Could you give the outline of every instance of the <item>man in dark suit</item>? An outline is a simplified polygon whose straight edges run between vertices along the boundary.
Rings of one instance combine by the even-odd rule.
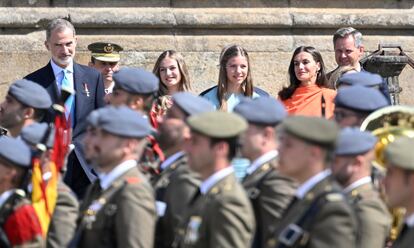
[[[354,68],[358,72],[365,71],[360,61],[363,56],[365,51],[365,47],[363,44],[362,33],[356,29],[352,27],[344,27],[339,29],[334,33],[333,38],[333,42],[335,55],[335,59],[338,67],[333,70],[327,74],[328,79],[329,78],[344,66],[350,66]],[[388,86],[384,79],[379,88],[381,92],[387,99],[390,103],[390,96]]]
[[[46,29],[46,37],[45,46],[51,54],[51,60],[46,66],[26,76],[25,78],[40,84],[47,89],[54,103],[59,101],[61,87],[67,87],[75,92],[73,102],[67,106],[67,115],[70,116],[72,130],[72,141],[75,146],[74,151],[68,156],[67,171],[65,181],[80,198],[82,198],[87,186],[96,178],[84,160],[81,141],[86,129],[85,119],[91,111],[104,105],[104,89],[100,73],[94,69],[78,64],[73,61],[77,42],[76,32],[72,24],[64,19],[54,19],[48,25]],[[52,121],[52,115],[48,115],[48,121]]]

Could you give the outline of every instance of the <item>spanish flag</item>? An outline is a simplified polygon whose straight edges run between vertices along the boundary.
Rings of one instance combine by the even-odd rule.
[[[56,204],[57,198],[58,173],[55,163],[51,162],[47,165],[41,166],[40,159],[36,157],[33,160],[32,183],[32,204],[38,217],[40,223],[43,237],[46,237],[53,212]]]

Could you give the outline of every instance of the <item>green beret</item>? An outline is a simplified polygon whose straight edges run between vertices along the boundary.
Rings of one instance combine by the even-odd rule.
[[[388,145],[385,149],[385,161],[392,166],[394,166],[409,170],[414,170],[414,155],[413,151],[414,143],[414,138],[402,137],[396,140]]]
[[[107,62],[117,62],[120,60],[120,56],[119,52],[123,50],[123,48],[119,45],[114,43],[104,42],[96,42],[89,45],[88,44],[88,49],[92,52],[91,56],[97,60]]]
[[[232,113],[214,111],[212,112],[207,112],[195,115],[188,118],[187,122],[191,129],[206,136],[213,138],[229,138],[238,136],[242,132],[247,129],[248,124],[245,120],[237,115]]]
[[[332,121],[327,120],[323,118],[318,117],[296,116],[292,116],[285,119],[282,123],[282,129],[288,133],[298,138],[308,142],[326,147],[334,147],[339,133],[339,127]]]

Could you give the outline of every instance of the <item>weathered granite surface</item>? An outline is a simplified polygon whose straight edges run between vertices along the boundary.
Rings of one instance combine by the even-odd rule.
[[[249,51],[255,84],[267,90],[274,95],[288,81],[287,70],[293,49],[301,45],[312,45],[321,51],[327,67],[332,70],[335,66],[332,41],[332,34],[338,27],[353,26],[363,31],[365,45],[367,53],[377,50],[378,43],[400,43],[409,56],[414,57],[414,2],[406,0],[395,1],[363,0],[333,1],[315,0],[311,1],[287,0],[236,0],[232,1],[206,0],[193,1],[189,0],[144,0],[140,1],[124,0],[97,0],[93,1],[71,0],[2,0],[0,4],[0,82],[0,98],[4,96],[9,83],[44,65],[50,57],[44,46],[45,34],[43,29],[49,20],[58,17],[69,18],[75,25],[78,35],[77,61],[86,64],[90,58],[86,48],[89,43],[97,41],[111,41],[121,44],[125,50],[122,54],[122,65],[144,67],[151,70],[158,55],[166,49],[174,49],[182,53],[190,70],[194,92],[199,92],[215,83],[218,76],[218,57],[223,46],[234,43],[242,45]],[[405,104],[414,104],[412,78],[414,78],[414,70],[407,66],[400,77],[400,83],[403,88],[400,101]]]

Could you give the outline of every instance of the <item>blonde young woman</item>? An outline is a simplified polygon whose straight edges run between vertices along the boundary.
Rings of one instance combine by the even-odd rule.
[[[250,97],[255,98],[263,95],[268,96],[268,93],[260,89],[253,86],[249,56],[246,50],[240,46],[236,45],[232,45],[224,48],[221,53],[220,58],[220,67],[218,85],[208,89],[201,93],[200,95],[212,102],[217,109],[224,111],[232,112],[234,107],[238,104],[243,97]]]
[[[158,128],[158,122],[161,117],[165,114],[167,109],[172,105],[171,95],[177,92],[183,91],[187,91],[191,89],[190,78],[187,68],[186,64],[182,55],[174,50],[166,50],[159,56],[155,64],[153,69],[153,73],[159,78],[160,82],[158,94],[158,98],[153,107],[151,111],[151,123],[153,127]]]

